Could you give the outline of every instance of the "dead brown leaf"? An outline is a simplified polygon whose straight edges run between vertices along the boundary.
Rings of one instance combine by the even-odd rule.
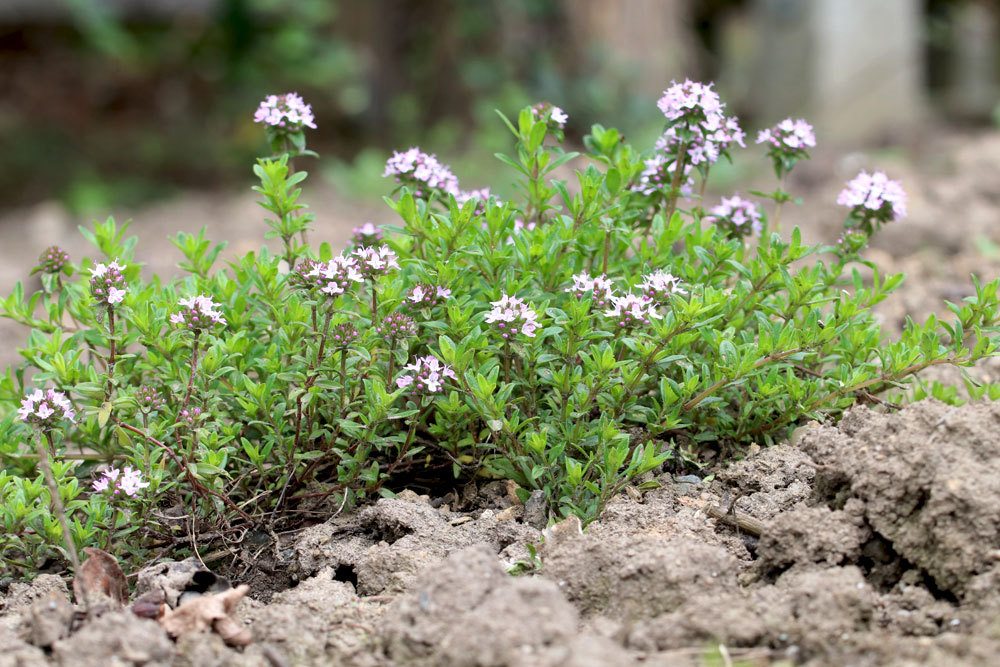
[[[105,595],[120,607],[128,601],[128,589],[125,575],[114,556],[100,549],[86,546],[83,550],[87,557],[73,581],[74,594],[78,602],[84,598],[84,589],[88,594],[99,593]]]
[[[236,619],[231,616],[238,603],[249,592],[249,587],[244,584],[235,588],[212,594],[207,594],[189,599],[174,610],[164,607],[164,612],[159,621],[162,627],[173,637],[177,638],[184,634],[206,632],[211,630],[219,634],[226,643],[232,646],[244,646],[252,642],[251,632]]]

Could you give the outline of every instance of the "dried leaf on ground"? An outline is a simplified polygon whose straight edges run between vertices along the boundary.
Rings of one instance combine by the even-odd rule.
[[[218,593],[202,595],[188,600],[175,609],[164,608],[163,616],[159,620],[163,628],[174,638],[185,634],[204,632],[211,630],[219,634],[226,643],[232,646],[244,646],[252,642],[252,637],[248,629],[239,621],[231,616],[240,600],[248,593],[249,587],[244,585]]]
[[[111,599],[119,606],[123,606],[128,600],[128,589],[125,575],[114,556],[103,550],[92,547],[82,549],[87,556],[73,582],[74,594],[78,602],[84,600],[84,590],[89,594],[100,593]]]

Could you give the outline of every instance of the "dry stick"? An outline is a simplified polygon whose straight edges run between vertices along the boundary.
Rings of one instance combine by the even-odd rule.
[[[188,465],[170,449],[168,445],[137,428],[114,418],[115,423],[124,429],[142,437],[163,450],[176,464],[182,468],[188,481],[197,493],[203,497],[213,496],[219,499],[229,507],[237,512],[248,523],[253,523],[252,518],[227,496],[201,484],[191,472]]]
[[[764,531],[764,526],[762,522],[745,515],[737,514],[735,510],[729,511],[723,508],[710,504],[706,503],[702,508],[706,513],[709,516],[724,524],[756,537],[760,537]]]
[[[60,494],[58,486],[51,468],[48,449],[40,437],[36,442],[39,465],[42,470],[50,495],[50,503],[61,527],[66,548],[73,570],[74,582],[78,582],[83,599],[84,611],[89,614],[90,606],[89,592],[86,583],[79,575],[81,566]],[[55,449],[49,431],[44,431],[45,438],[50,448]]]

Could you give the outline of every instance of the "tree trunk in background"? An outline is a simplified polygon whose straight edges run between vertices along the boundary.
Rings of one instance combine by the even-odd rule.
[[[764,125],[792,114],[809,115],[823,139],[831,143],[852,144],[896,139],[916,128],[925,116],[925,100],[923,95],[922,12],[921,0],[754,0],[755,28],[759,37],[753,91],[753,107]]]
[[[698,76],[694,69],[696,48],[690,32],[688,4],[685,0],[562,0],[562,7],[572,44],[578,55],[598,64],[600,69],[595,76],[625,77],[631,79],[630,88],[643,97],[657,98],[673,79]]]

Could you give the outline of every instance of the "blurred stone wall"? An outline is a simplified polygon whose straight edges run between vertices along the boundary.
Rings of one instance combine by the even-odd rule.
[[[893,139],[912,131],[928,115],[923,85],[922,8],[919,0],[754,0],[752,22],[758,37],[750,105],[761,120],[779,119],[793,112],[808,116],[829,140],[845,143],[857,143]]]

